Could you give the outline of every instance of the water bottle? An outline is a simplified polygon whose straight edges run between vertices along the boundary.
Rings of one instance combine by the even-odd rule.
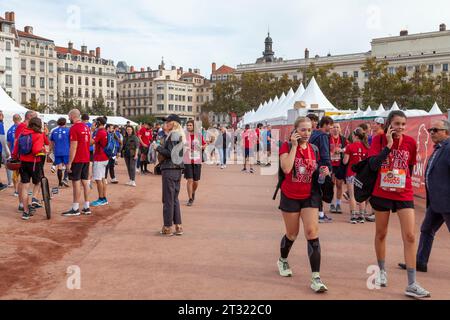
[[[320,171],[319,175],[318,182],[321,186],[322,185],[325,183],[326,176],[323,172],[325,167],[322,166],[321,168],[320,166],[319,173]]]

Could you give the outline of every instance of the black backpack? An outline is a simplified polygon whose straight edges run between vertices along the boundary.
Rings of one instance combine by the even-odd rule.
[[[333,199],[334,195],[334,185],[330,176],[327,176],[324,184],[319,186],[318,189],[320,189],[322,200],[327,203],[331,203]],[[280,189],[282,184],[286,177],[281,167],[281,161],[279,161],[278,181],[275,192],[273,196],[273,200],[276,200],[277,195]],[[319,176],[318,171],[315,171],[312,178],[313,180],[313,190],[315,185],[319,183],[317,181]],[[319,157],[319,151],[316,145],[310,143],[314,151],[316,159],[320,158]],[[291,142],[289,142],[289,151],[291,150],[292,146]],[[294,169],[295,171],[295,166]]]
[[[354,181],[354,190],[355,200],[360,203],[365,201],[369,199],[373,192],[376,182],[378,175],[378,169],[374,171],[370,167],[369,162],[369,158],[368,158],[352,166],[352,169],[356,174]],[[381,136],[376,136],[380,138],[381,140]],[[382,149],[384,148],[382,145]]]

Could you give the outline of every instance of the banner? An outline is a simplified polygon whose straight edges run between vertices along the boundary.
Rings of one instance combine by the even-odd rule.
[[[443,119],[447,119],[447,115],[433,115],[429,116],[408,118],[405,134],[414,138],[417,143],[417,163],[413,170],[412,181],[415,195],[422,198],[426,198],[425,183],[425,172],[427,163],[434,150],[434,145],[428,132],[427,129],[431,127],[431,123],[436,120]],[[366,123],[370,126],[371,122],[362,120],[352,120],[348,121],[340,122],[342,134],[347,137],[362,123]],[[284,141],[288,140],[294,128],[295,127],[286,125],[287,126],[275,126],[272,128],[280,130],[280,140]]]

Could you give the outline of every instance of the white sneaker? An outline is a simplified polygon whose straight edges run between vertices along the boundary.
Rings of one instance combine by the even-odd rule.
[[[319,276],[318,276],[311,278],[311,286],[310,286],[313,291],[317,293],[323,293],[328,291],[328,289]]]
[[[429,292],[423,288],[416,282],[411,285],[408,286],[405,291],[405,295],[411,297],[418,298],[422,298],[431,297],[430,292]]]
[[[130,186],[131,184],[131,180],[125,183],[127,184],[125,185]]]
[[[224,168],[223,164],[222,166],[219,168],[223,170]]]
[[[131,181],[130,186],[132,187],[136,187],[136,182],[135,181]]]
[[[288,262],[286,261],[288,260],[282,261],[281,258],[280,258],[277,263],[277,264],[279,271],[280,276],[285,277],[291,277],[292,275],[292,270],[291,270]]]
[[[377,275],[376,279],[375,280],[375,285],[381,287],[387,287],[387,281],[388,283],[387,276],[387,272],[384,270],[380,270],[380,271]]]

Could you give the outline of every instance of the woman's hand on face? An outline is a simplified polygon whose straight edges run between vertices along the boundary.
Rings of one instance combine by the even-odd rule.
[[[390,150],[392,148],[393,144],[393,136],[394,130],[391,125],[390,127],[389,125],[389,127],[386,134],[387,142],[387,146]]]
[[[297,131],[295,131],[291,136],[291,143],[293,147],[297,147],[298,145],[298,140],[301,138]]]

